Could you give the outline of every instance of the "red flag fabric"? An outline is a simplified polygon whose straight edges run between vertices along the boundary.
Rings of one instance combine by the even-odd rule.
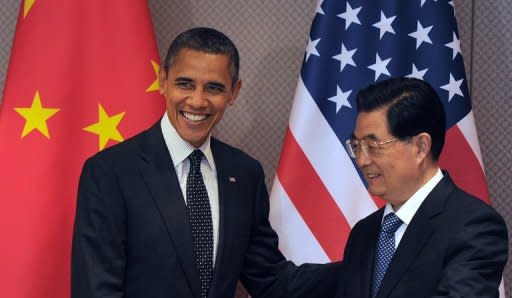
[[[352,136],[357,112],[354,106],[357,92],[369,84],[394,76],[404,76],[420,78],[429,82],[440,95],[447,114],[447,140],[440,159],[441,168],[448,170],[455,183],[468,192],[489,203],[489,199],[468,89],[452,1],[445,0],[431,1],[422,0],[408,1],[393,0],[379,1],[319,0],[311,29],[282,151],[271,195],[271,220],[279,235],[281,248],[285,255],[296,262],[326,262],[341,259],[350,229],[361,219],[383,206],[383,201],[367,193],[365,182],[344,147],[344,142]]]
[[[106,147],[122,141],[154,123],[164,112],[164,103],[158,92],[158,68],[159,58],[147,4],[144,0],[114,1],[92,0],[88,1],[26,0],[21,3],[3,97],[0,107],[0,233],[2,240],[0,259],[0,298],[61,298],[70,296],[70,253],[78,178],[85,158]]]

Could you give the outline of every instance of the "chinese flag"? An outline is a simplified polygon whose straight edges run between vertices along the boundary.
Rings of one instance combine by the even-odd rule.
[[[158,54],[146,0],[90,0],[84,1],[26,0],[21,3],[0,113],[0,289],[0,298],[61,298],[70,296],[70,254],[77,185],[82,164],[87,157],[106,147],[124,140],[151,125],[164,113],[164,102],[158,93]]]

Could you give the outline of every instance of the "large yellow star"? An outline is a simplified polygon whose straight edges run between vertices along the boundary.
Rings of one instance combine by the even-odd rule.
[[[25,0],[24,3],[24,18],[26,18],[26,16],[27,16],[35,1],[36,0]]]
[[[155,73],[156,74],[156,78],[153,82],[146,90],[146,92],[158,91],[159,89],[159,75],[160,67],[157,63],[152,60],[151,61],[152,65]]]
[[[98,104],[98,122],[84,128],[83,130],[99,135],[99,150],[104,149],[106,145],[109,140],[114,140],[119,142],[123,141],[123,137],[117,128],[118,125],[124,116],[125,112],[120,113],[115,115],[111,117],[108,116],[101,104]]]
[[[21,138],[24,137],[35,129],[36,129],[49,139],[50,138],[48,128],[46,122],[49,118],[60,110],[56,108],[43,108],[41,102],[39,91],[36,91],[32,104],[30,108],[14,108],[15,111],[22,116],[26,120],[23,131],[22,130]]]

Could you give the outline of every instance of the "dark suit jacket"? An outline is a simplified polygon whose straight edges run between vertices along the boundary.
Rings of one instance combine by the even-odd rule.
[[[193,251],[191,234],[186,207],[176,174],[158,122],[150,129],[133,138],[99,153],[86,161],[80,178],[76,216],[74,228],[72,256],[72,298],[126,297],[153,298],[200,297],[200,281]],[[323,297],[334,296],[340,265],[305,265],[298,268],[286,260],[278,250],[278,238],[268,222],[269,207],[263,172],[259,163],[241,151],[212,138],[211,147],[217,170],[220,215],[218,249],[209,296],[223,298],[234,296],[239,277],[253,297]]]
[[[427,197],[414,216],[399,244],[384,277],[377,297],[399,297],[403,298],[416,297],[498,297],[498,287],[507,257],[508,248],[506,227],[502,218],[490,207],[476,198],[464,192],[453,183],[448,174],[444,172],[444,177]],[[344,254],[344,266],[347,271],[340,283],[337,297],[353,297],[362,298],[371,297],[371,290],[376,244],[380,228],[383,212],[382,208],[356,224],[351,232]]]

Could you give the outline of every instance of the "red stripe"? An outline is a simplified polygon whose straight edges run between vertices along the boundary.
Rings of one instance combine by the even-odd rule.
[[[286,132],[282,153],[277,172],[280,182],[297,210],[327,255],[332,261],[341,259],[343,254],[344,248],[350,231],[350,227],[343,214],[329,193],[322,181],[313,168],[307,157],[288,128]]]
[[[455,125],[447,131],[446,140],[440,159],[440,164],[442,168],[448,170],[452,178],[457,185],[467,192],[479,198],[488,204],[490,202],[484,173],[475,154],[457,125]]]

